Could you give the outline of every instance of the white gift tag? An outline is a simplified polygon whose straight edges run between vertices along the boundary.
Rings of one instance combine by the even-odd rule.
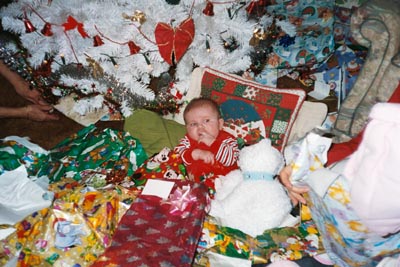
[[[167,199],[170,194],[173,187],[175,183],[170,181],[166,181],[151,179],[149,179],[146,183],[144,188],[142,192],[143,195],[151,195],[158,196],[164,199]]]

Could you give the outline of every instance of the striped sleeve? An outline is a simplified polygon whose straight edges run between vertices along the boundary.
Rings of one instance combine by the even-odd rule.
[[[174,152],[179,153],[177,154],[182,154],[183,151],[187,150],[190,146],[190,142],[187,136],[185,136],[185,137],[181,139],[178,145],[174,148]]]
[[[223,140],[216,155],[216,160],[218,161],[225,166],[230,166],[234,164],[235,164],[238,159],[239,154],[239,150],[236,139],[230,137],[224,140]]]

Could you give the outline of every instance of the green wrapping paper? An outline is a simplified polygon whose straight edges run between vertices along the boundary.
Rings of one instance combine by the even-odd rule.
[[[40,167],[42,163],[48,161],[48,151],[44,150],[38,146],[30,142],[23,138],[8,138],[0,141],[0,175],[7,171],[11,171],[16,169],[23,164],[26,168],[29,176],[35,176]]]
[[[102,131],[98,130],[92,125],[83,129],[60,143],[51,150],[48,156],[48,161],[43,163],[37,174],[38,177],[45,176],[49,177],[50,183],[59,181],[63,178],[72,178],[77,181],[79,181],[90,173],[97,173],[103,175],[113,172],[118,174],[122,180],[126,177],[130,177],[134,172],[147,158],[147,156],[139,140],[133,137],[127,132],[113,130],[108,128]]]
[[[91,125],[65,139],[48,152],[38,146],[29,142],[25,139],[21,138],[14,140],[3,140],[0,144],[0,174],[15,169],[21,165],[25,166],[30,177],[37,177],[48,176],[50,183],[59,181],[63,178],[72,178],[77,181],[86,180],[94,176],[101,177],[95,187],[103,186],[107,183],[111,183],[120,182],[132,175],[135,171],[147,158],[147,156],[139,140],[133,137],[127,132],[110,129],[99,130],[93,125]],[[105,182],[104,178],[108,175],[114,178],[118,177],[118,181],[111,181]]]

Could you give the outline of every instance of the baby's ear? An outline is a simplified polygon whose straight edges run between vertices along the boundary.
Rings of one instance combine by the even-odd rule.
[[[219,125],[219,129],[222,130],[223,129],[224,119],[223,118],[219,118],[218,121]]]

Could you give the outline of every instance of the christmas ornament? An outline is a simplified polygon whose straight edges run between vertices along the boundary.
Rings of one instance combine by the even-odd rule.
[[[90,56],[86,55],[87,56],[86,60],[88,64],[88,65],[92,72],[92,75],[94,78],[98,78],[104,75],[104,71],[98,62],[97,62],[92,58]]]
[[[251,1],[249,5],[246,8],[247,13],[251,16],[256,16],[254,17],[259,18],[266,13],[265,7],[266,7],[268,1],[264,0],[258,0],[254,1]]]
[[[72,30],[76,28],[82,37],[85,38],[89,37],[89,36],[85,31],[83,25],[84,24],[79,22],[71,16],[68,16],[67,20],[68,21],[61,25],[64,27],[64,31],[67,31]]]
[[[131,55],[137,54],[140,50],[141,48],[136,45],[133,41],[129,41],[128,44],[130,52],[130,56]]]
[[[53,35],[53,33],[51,29],[51,24],[47,22],[46,22],[42,30],[41,29],[41,33],[45,36],[48,36],[49,37]]]
[[[26,33],[30,33],[36,31],[36,29],[33,25],[29,19],[25,18],[24,20],[25,30]]]
[[[214,8],[213,3],[209,1],[208,0],[205,8],[203,11],[203,15],[204,14],[207,16],[214,16],[214,10],[213,10]]]
[[[246,10],[250,15],[257,6],[257,2],[259,1],[251,1],[249,5],[246,7]]]
[[[267,35],[264,30],[263,28],[258,28],[254,29],[252,38],[250,39],[249,44],[252,46],[257,46],[259,45],[261,40],[265,40],[267,39]]]
[[[155,30],[155,36],[156,42],[158,46],[160,54],[167,63],[171,65],[175,65],[182,58],[186,51],[189,47],[193,40],[195,31],[194,23],[193,19],[189,17],[185,20],[177,27],[174,29],[169,24],[165,23],[158,23]]]
[[[96,47],[103,45],[104,43],[99,35],[95,35],[93,38],[93,46]]]
[[[122,14],[122,15],[124,19],[128,19],[134,22],[138,22],[142,25],[146,20],[146,16],[145,15],[142,11],[136,10],[134,13],[134,15],[130,16],[125,13]]]

